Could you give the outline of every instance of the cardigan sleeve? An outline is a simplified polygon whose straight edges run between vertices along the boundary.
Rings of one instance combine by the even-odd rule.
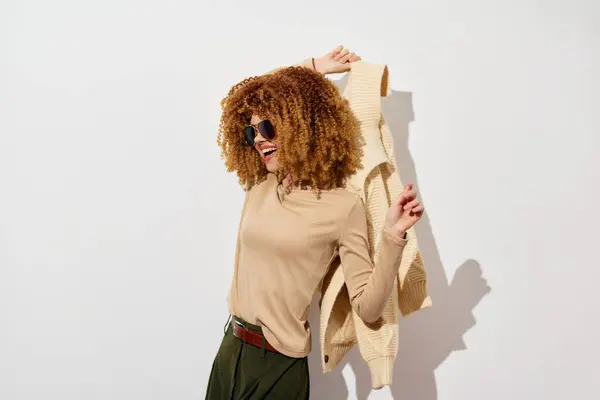
[[[350,212],[340,236],[339,243],[339,254],[350,299],[351,305],[361,319],[368,323],[376,321],[380,316],[393,289],[396,276],[407,240],[397,238],[383,229],[381,239],[378,258],[374,266],[370,256],[366,214],[362,199],[357,196],[357,201]]]

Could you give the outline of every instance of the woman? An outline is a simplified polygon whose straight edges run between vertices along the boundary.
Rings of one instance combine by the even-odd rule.
[[[232,318],[213,364],[206,399],[306,399],[310,393],[307,355],[310,351],[311,331],[307,321],[313,296],[321,285],[331,258],[338,252],[343,265],[345,281],[353,308],[364,322],[377,321],[391,292],[404,246],[406,231],[421,218],[423,207],[410,184],[389,210],[381,237],[378,263],[373,265],[369,253],[365,208],[359,195],[345,189],[347,179],[361,168],[361,142],[356,119],[337,89],[323,74],[348,71],[351,63],[361,59],[346,49],[339,47],[330,53],[299,66],[280,69],[267,75],[247,79],[234,86],[222,103],[223,109],[218,140],[228,170],[236,172],[246,193],[238,235],[235,271],[229,298],[229,308]]]

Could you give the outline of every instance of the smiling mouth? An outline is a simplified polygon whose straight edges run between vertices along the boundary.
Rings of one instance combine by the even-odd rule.
[[[261,153],[263,160],[267,161],[272,158],[277,149],[276,147],[270,147],[261,150]]]

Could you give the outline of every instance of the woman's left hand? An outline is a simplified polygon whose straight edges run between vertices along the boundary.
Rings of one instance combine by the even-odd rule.
[[[346,72],[350,70],[350,63],[360,61],[361,57],[352,52],[349,49],[339,46],[332,51],[319,58],[315,58],[315,67],[317,71],[323,74],[340,73]]]
[[[417,196],[416,190],[414,190],[413,185],[409,183],[401,195],[400,198],[395,201],[389,209],[386,218],[385,229],[391,234],[398,238],[404,238],[406,231],[422,218],[424,208]]]

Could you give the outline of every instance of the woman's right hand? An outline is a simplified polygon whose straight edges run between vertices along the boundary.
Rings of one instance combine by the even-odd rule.
[[[361,57],[352,52],[340,45],[330,52],[319,58],[315,58],[315,67],[317,71],[324,74],[341,73],[346,72],[350,70],[350,63],[361,60]]]

